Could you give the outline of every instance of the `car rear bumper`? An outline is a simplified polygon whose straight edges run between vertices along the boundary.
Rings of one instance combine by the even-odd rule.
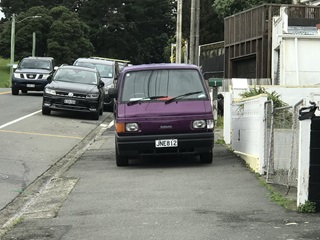
[[[202,153],[211,152],[214,146],[214,132],[206,132],[204,133],[199,133],[177,134],[156,135],[138,136],[122,136],[116,135],[116,142],[117,146],[118,154],[122,156],[132,156],[130,157],[153,155],[198,155]],[[162,140],[165,139],[178,139],[178,147],[169,147],[155,148],[155,140]]]

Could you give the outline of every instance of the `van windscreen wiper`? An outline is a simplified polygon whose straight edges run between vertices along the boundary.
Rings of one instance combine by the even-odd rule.
[[[188,96],[201,93],[204,91],[197,91],[195,92],[191,92],[176,96],[176,97],[171,98],[164,103],[167,104],[168,104],[178,99]]]
[[[166,98],[169,96],[153,96],[149,97],[146,97],[142,98],[132,101],[128,102],[127,105],[130,106],[135,104],[140,103],[144,101],[153,100],[162,98]]]

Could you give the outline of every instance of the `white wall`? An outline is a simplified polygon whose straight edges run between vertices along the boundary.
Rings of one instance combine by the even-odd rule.
[[[297,85],[302,86],[309,85],[320,85],[320,69],[319,65],[320,61],[320,36],[304,36],[282,35],[282,42],[280,48],[280,85]]]
[[[241,101],[234,102],[231,107],[231,146],[235,153],[242,157],[249,165],[253,170],[263,175],[264,159],[264,144],[265,140],[264,121],[264,105],[267,100],[267,96],[263,95],[255,97]]]

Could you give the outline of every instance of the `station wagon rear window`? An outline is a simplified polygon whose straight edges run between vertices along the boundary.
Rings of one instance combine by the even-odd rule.
[[[129,72],[125,75],[123,90],[121,101],[124,102],[136,101],[138,99],[142,99],[155,96],[164,96],[168,98],[172,98],[181,95],[192,92],[199,92],[199,93],[190,95],[183,98],[184,99],[200,99],[207,98],[205,89],[202,83],[201,78],[198,71],[191,69],[161,69],[159,70],[145,70],[141,71]]]

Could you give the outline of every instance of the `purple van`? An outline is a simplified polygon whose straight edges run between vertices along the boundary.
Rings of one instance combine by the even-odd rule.
[[[114,109],[116,133],[115,137],[116,159],[117,166],[125,166],[129,164],[129,159],[133,157],[158,155],[199,155],[201,163],[212,163],[212,152],[214,144],[214,135],[213,131],[214,125],[212,109],[207,87],[202,76],[199,68],[195,65],[183,64],[147,64],[126,67],[119,76],[117,84],[117,88],[109,89],[109,96],[115,98],[115,109]]]

